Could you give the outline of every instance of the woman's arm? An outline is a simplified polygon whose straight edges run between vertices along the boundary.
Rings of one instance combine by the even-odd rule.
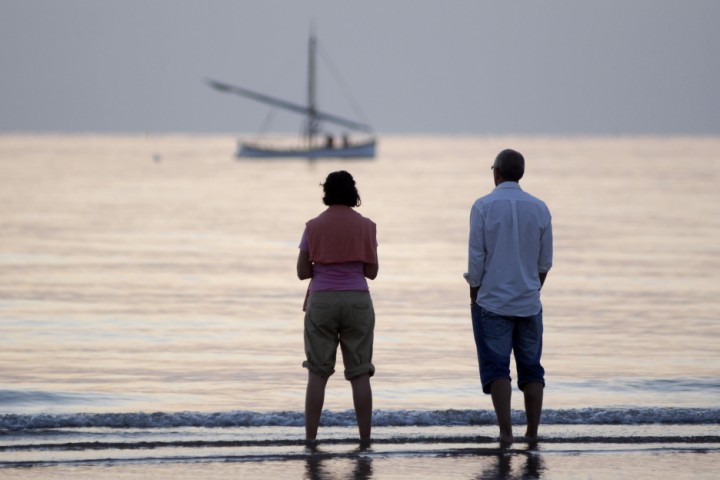
[[[364,276],[372,280],[374,280],[376,277],[378,273],[379,268],[379,264],[373,264],[365,263],[363,264]]]
[[[312,278],[313,274],[313,270],[312,263],[309,259],[309,252],[300,249],[297,261],[297,274],[299,279],[302,280]]]
[[[375,259],[378,259],[377,263],[371,264],[373,263],[364,263],[363,268],[364,276],[372,280],[376,278],[379,268],[379,261],[377,253],[377,243],[375,249]]]

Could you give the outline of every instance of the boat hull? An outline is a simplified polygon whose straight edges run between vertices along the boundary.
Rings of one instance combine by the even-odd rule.
[[[322,158],[347,158],[360,159],[364,158],[369,159],[375,157],[376,147],[376,140],[365,143],[339,147],[337,148],[321,147],[309,149],[272,148],[245,143],[239,143],[236,155],[239,158],[309,158],[313,159]]]

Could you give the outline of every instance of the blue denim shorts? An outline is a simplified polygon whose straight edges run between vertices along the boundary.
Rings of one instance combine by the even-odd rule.
[[[544,369],[541,364],[543,326],[542,321],[542,309],[538,314],[528,317],[518,317],[499,315],[491,312],[476,304],[472,304],[471,309],[473,327],[478,357],[481,381],[484,393],[489,394],[491,385],[496,379],[511,379],[510,372],[510,354],[514,352],[518,378],[518,385],[521,390],[529,383],[539,382],[545,385],[544,378]]]

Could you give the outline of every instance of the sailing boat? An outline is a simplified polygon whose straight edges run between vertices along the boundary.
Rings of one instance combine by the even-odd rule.
[[[304,133],[304,146],[297,148],[270,147],[254,143],[240,142],[236,153],[238,157],[284,158],[289,157],[312,158],[374,158],[376,148],[376,140],[369,125],[317,110],[316,105],[316,59],[317,41],[314,33],[311,29],[308,48],[308,92],[307,105],[302,105],[260,93],[241,87],[209,79],[208,84],[213,88],[221,92],[236,94],[263,103],[288,110],[305,116]],[[336,144],[334,137],[330,135],[321,135],[321,122],[327,122],[366,134],[367,138],[360,142],[351,142],[347,135],[343,135],[342,141]]]

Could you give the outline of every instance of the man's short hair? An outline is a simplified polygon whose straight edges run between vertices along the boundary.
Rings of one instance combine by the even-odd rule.
[[[524,176],[525,163],[523,155],[516,151],[511,149],[505,149],[497,155],[493,166],[504,180],[517,182]]]

